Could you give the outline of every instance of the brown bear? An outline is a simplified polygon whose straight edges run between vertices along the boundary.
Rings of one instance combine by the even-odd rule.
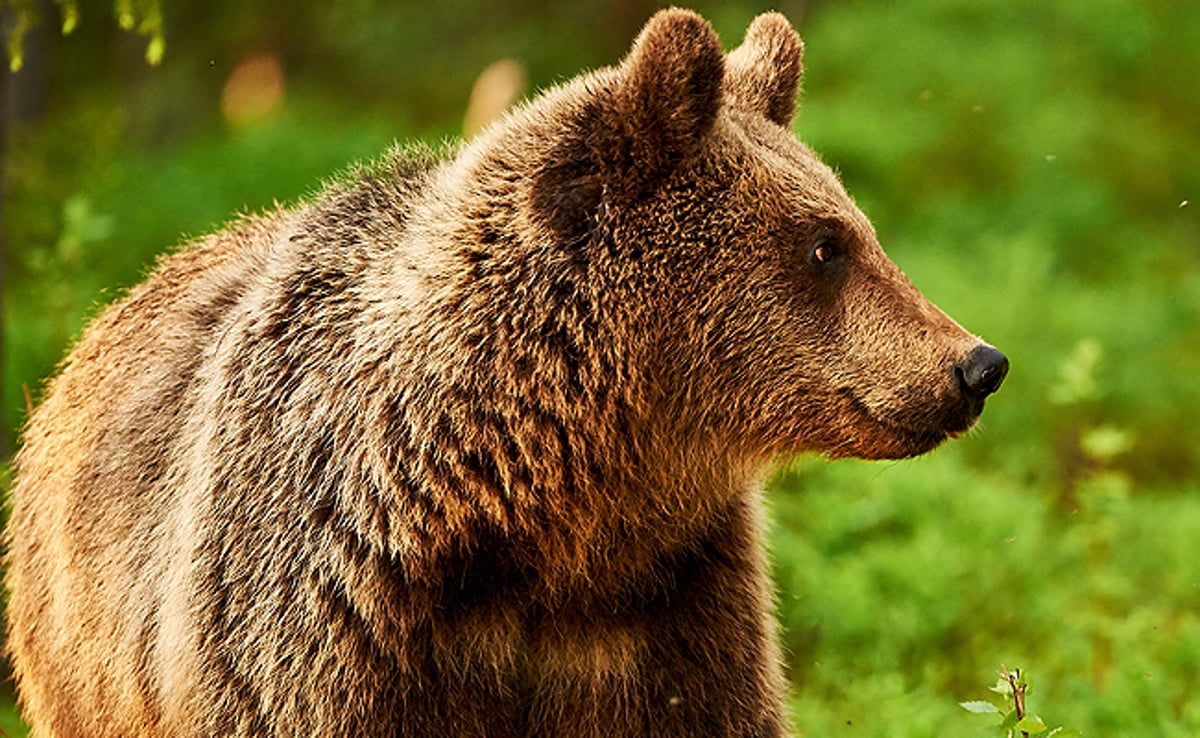
[[[451,154],[397,151],[298,207],[247,219],[163,259],[147,280],[92,321],[28,424],[17,464],[9,545],[9,644],[25,713],[40,738],[79,736],[776,736],[786,734],[783,682],[761,542],[760,480],[775,459],[804,451],[873,458],[910,457],[970,428],[1007,369],[1006,359],[930,304],[882,252],[871,226],[828,168],[789,132],[801,69],[801,42],[782,15],[762,15],[728,56],[706,21],[675,8],[653,16],[622,63],[551,89]]]

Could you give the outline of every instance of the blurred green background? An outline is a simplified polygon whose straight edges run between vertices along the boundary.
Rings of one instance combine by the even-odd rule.
[[[1200,214],[1200,4],[1183,0],[823,0],[776,3],[807,41],[804,95],[795,130],[833,165],[874,222],[889,253],[932,300],[1008,354],[1014,369],[975,433],[920,459],[895,464],[798,460],[771,480],[772,545],[797,732],[807,736],[983,735],[989,722],[959,709],[957,701],[986,698],[1001,663],[1027,668],[1038,680],[1028,704],[1052,726],[1067,725],[1091,736],[1195,736],[1200,734]],[[144,63],[147,39],[118,29],[110,1],[86,2],[75,33],[63,38],[53,4],[41,2],[46,22],[26,39],[25,69],[5,77],[3,429],[9,451],[31,400],[90,314],[139,279],[160,252],[244,212],[303,197],[348,163],[379,154],[393,139],[438,141],[459,136],[472,85],[485,67],[504,57],[519,62],[532,91],[619,58],[656,4],[638,0],[592,0],[552,6],[528,0],[281,2],[163,0],[167,48],[159,67]],[[731,48],[761,6],[748,2],[695,2]],[[0,722],[10,736],[24,732],[9,706]]]

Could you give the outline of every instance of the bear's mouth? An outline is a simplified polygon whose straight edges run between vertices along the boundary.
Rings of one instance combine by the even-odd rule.
[[[848,455],[871,459],[902,459],[926,453],[949,439],[962,436],[975,426],[981,414],[983,402],[969,402],[964,398],[941,400],[929,397],[907,402],[897,412],[880,412],[879,408],[861,399],[853,390],[845,388],[842,394],[856,412],[868,422],[858,427],[852,450]]]

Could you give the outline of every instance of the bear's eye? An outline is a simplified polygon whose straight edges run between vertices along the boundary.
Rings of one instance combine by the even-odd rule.
[[[845,250],[841,243],[835,238],[831,236],[822,236],[816,240],[810,252],[810,256],[811,262],[817,265],[829,265],[839,261],[844,257]]]

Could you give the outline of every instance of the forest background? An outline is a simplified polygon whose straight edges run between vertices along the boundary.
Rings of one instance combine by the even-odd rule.
[[[1039,678],[1029,706],[1047,721],[1093,736],[1200,736],[1200,53],[1200,4],[1183,0],[780,0],[806,41],[804,91],[795,129],[834,167],[874,222],[887,251],[932,300],[1008,354],[1013,370],[976,432],[921,459],[889,464],[800,458],[771,480],[772,554],[797,729],[807,736],[983,735],[989,725],[957,704],[986,697],[1000,664],[1024,667]],[[395,139],[438,143],[461,136],[473,84],[490,66],[492,87],[535,91],[620,57],[656,4],[642,0],[585,0],[568,4],[493,0],[292,2],[163,0],[163,45],[120,29],[109,0],[81,3],[75,30],[64,37],[56,5],[38,0],[44,22],[26,36],[24,67],[3,77],[3,439],[7,456],[32,402],[87,318],[145,273],[157,255],[242,213],[304,198],[348,164],[377,156]],[[731,48],[762,5],[750,2],[695,2]],[[6,680],[0,722],[9,735],[23,735]]]

